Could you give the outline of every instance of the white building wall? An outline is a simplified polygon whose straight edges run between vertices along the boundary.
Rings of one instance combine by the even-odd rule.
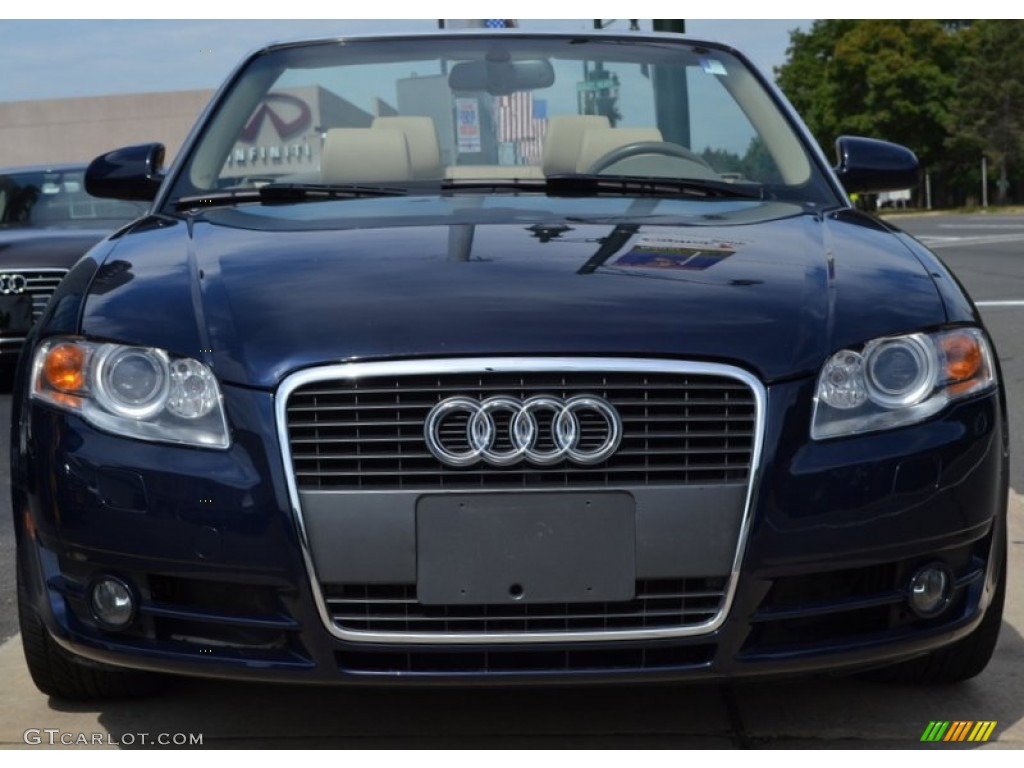
[[[212,90],[202,90],[0,103],[0,167],[90,161],[96,156],[120,147],[151,142],[161,142],[167,146],[167,163],[172,160],[195,121],[212,96]]]

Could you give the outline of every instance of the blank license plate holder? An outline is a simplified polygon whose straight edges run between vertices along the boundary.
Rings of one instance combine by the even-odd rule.
[[[630,601],[635,595],[635,499],[626,492],[571,493],[548,493],[425,495],[417,501],[417,597],[424,605],[493,605]]]

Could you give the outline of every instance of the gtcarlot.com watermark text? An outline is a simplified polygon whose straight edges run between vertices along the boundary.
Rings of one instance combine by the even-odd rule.
[[[23,738],[25,744],[32,745],[63,746],[146,746],[150,747],[163,746],[203,746],[203,733],[127,733],[121,734],[72,732],[49,728],[43,729],[32,728],[24,731]]]

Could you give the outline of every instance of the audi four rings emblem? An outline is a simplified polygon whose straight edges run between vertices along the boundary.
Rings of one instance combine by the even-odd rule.
[[[19,294],[24,293],[27,287],[27,279],[21,274],[6,274],[0,274],[0,294],[8,295],[11,294]]]
[[[441,462],[453,467],[464,467],[482,461],[495,466],[509,466],[524,460],[540,466],[555,464],[565,459],[584,465],[598,464],[611,456],[618,447],[622,436],[621,419],[613,406],[601,397],[583,394],[565,400],[543,394],[523,400],[507,396],[494,396],[481,401],[461,396],[447,398],[431,408],[425,423],[424,436],[429,450]],[[604,435],[600,443],[581,445],[583,430],[581,418],[586,413],[588,422],[604,424]],[[508,436],[502,435],[494,414],[505,414],[500,423],[507,424]],[[464,420],[465,424],[464,440],[451,429],[462,430],[458,427]]]

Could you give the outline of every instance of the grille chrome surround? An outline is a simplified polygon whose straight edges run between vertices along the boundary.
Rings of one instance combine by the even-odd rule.
[[[717,364],[651,359],[617,358],[520,358],[516,357],[394,361],[342,364],[304,370],[290,376],[282,382],[275,397],[275,411],[279,442],[292,510],[313,596],[325,628],[335,637],[349,642],[429,644],[532,643],[590,642],[673,638],[702,635],[715,631],[725,621],[735,593],[739,570],[749,533],[753,491],[757,484],[766,418],[766,388],[757,378],[740,368]],[[691,625],[592,630],[495,632],[466,631],[445,632],[357,630],[340,627],[334,621],[314,564],[302,512],[289,428],[289,406],[293,393],[305,386],[333,380],[360,381],[376,377],[448,376],[485,373],[490,374],[560,373],[607,374],[627,373],[722,377],[744,385],[753,400],[753,430],[748,461],[742,470],[747,489],[733,564],[718,611],[709,620]],[[468,489],[495,487],[486,482]],[[612,483],[617,487],[629,484],[620,480]],[[581,487],[570,481],[565,487]],[[412,425],[423,430],[421,421]],[[371,493],[379,488],[365,489]]]

